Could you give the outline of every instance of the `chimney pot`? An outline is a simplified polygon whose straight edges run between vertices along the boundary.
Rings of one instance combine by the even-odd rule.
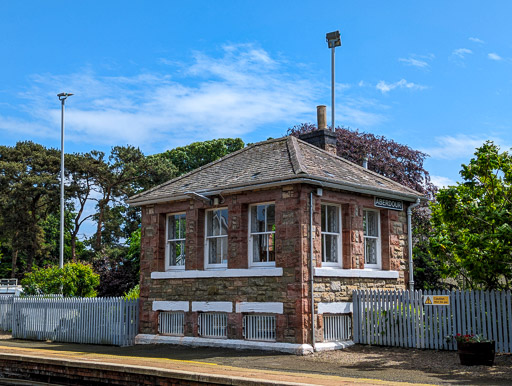
[[[327,126],[326,105],[320,105],[318,106],[317,107],[317,126],[319,130],[328,128],[327,127]]]

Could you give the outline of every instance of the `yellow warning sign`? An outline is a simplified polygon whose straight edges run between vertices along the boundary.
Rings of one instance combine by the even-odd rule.
[[[448,295],[424,295],[424,304],[427,305],[450,305],[450,300]]]

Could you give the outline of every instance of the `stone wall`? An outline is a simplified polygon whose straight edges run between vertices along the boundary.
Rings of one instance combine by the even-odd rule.
[[[249,205],[266,202],[274,202],[276,217],[276,266],[283,269],[283,277],[210,278],[194,279],[151,279],[151,272],[165,271],[165,223],[167,214],[185,212],[187,223],[186,252],[186,270],[204,270],[204,222],[206,206],[202,201],[193,200],[146,206],[142,208],[141,298],[140,333],[157,334],[158,312],[152,311],[152,302],[156,300],[175,301],[231,301],[234,309],[236,302],[282,302],[284,310],[283,314],[277,316],[277,341],[302,344],[311,342],[311,325],[309,277],[309,194],[317,188],[306,185],[288,185],[279,188],[246,192],[239,194],[225,195],[218,207],[228,207],[228,269],[248,269],[248,239]],[[399,279],[315,277],[315,302],[350,302],[352,289],[402,289],[406,286],[407,244],[406,213],[380,209],[381,227],[382,269],[399,271]],[[363,208],[374,208],[373,197],[346,192],[337,192],[324,189],[322,197],[313,195],[314,203],[313,229],[314,266],[321,267],[321,203],[331,203],[340,205],[342,214],[342,269],[364,269]],[[228,338],[242,339],[241,322],[242,315],[233,313],[228,316]],[[193,336],[197,335],[197,313],[190,312],[186,314],[187,327],[184,335]],[[321,335],[322,320],[320,316],[317,321]]]
[[[276,216],[276,266],[283,269],[283,277],[210,278],[196,279],[151,279],[151,272],[164,271],[165,265],[165,222],[167,213],[186,212],[187,226],[186,249],[186,270],[204,270],[204,228],[205,206],[201,201],[191,200],[174,203],[145,206],[142,211],[141,298],[140,333],[157,334],[158,312],[152,311],[152,302],[156,300],[179,301],[232,301],[234,306],[236,302],[283,302],[284,314],[277,316],[277,333],[278,341],[293,343],[305,343],[307,336],[304,325],[309,322],[304,317],[305,310],[310,306],[307,302],[307,255],[303,250],[303,233],[307,231],[308,218],[307,205],[307,193],[298,185],[291,185],[276,189],[254,191],[233,195],[226,195],[218,207],[228,207],[228,269],[248,269],[248,221],[249,205],[265,202],[275,202]],[[228,338],[241,339],[241,315],[229,315]],[[188,328],[185,335],[193,336],[197,331],[197,315],[191,312],[186,315]]]

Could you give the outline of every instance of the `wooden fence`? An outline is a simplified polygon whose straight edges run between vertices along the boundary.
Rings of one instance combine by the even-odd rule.
[[[133,345],[135,336],[138,330],[138,300],[126,300],[122,298],[70,298],[12,297],[11,304],[11,326],[13,338],[89,344],[102,344],[122,346]],[[6,315],[8,313],[9,302],[5,301]]]
[[[512,353],[512,299],[510,290],[498,292],[492,291],[424,291],[404,291],[400,292],[390,291],[353,291],[354,343],[427,349],[456,350],[456,345],[452,338],[447,340],[447,336],[458,334],[481,334],[485,337],[496,341],[496,352]],[[443,295],[449,297],[449,305],[433,305],[423,304],[427,295]]]

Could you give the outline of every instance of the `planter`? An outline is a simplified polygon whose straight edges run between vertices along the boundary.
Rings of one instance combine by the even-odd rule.
[[[490,342],[468,343],[457,343],[457,351],[462,365],[470,366],[475,365],[484,365],[491,366],[494,364],[495,352],[495,340]]]

